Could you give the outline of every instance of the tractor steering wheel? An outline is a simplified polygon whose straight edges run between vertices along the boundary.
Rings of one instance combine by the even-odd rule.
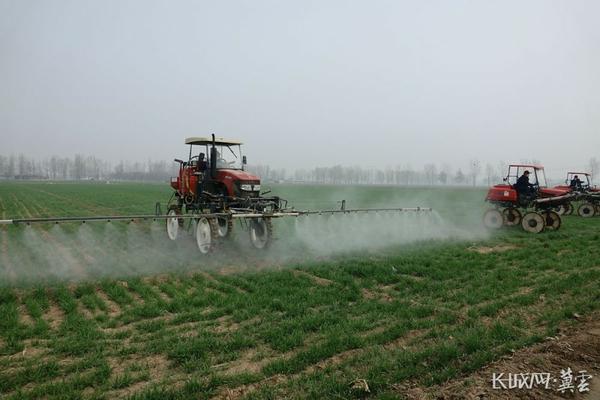
[[[197,155],[193,156],[189,159],[188,165],[195,166],[197,165],[199,160],[199,156]]]

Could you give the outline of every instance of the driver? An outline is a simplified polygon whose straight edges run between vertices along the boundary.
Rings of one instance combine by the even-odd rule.
[[[576,190],[582,190],[582,182],[579,178],[578,175],[575,175],[571,181],[570,184],[571,189]]]
[[[519,177],[514,187],[517,192],[519,196],[527,196],[531,195],[534,191],[534,185],[529,182],[529,174],[530,174],[528,170],[526,170],[521,177]]]
[[[199,172],[203,172],[206,171],[207,167],[207,163],[205,159],[205,154],[201,152],[199,155],[198,160],[198,170]]]

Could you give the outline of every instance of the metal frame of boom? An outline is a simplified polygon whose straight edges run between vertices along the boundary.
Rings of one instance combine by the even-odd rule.
[[[296,217],[304,215],[316,215],[339,214],[381,212],[431,212],[433,209],[426,207],[415,207],[411,208],[367,208],[345,209],[319,210],[291,210],[287,211],[283,210],[270,213],[235,211],[216,213],[202,213],[184,214],[175,216],[150,214],[132,215],[99,216],[77,217],[59,217],[37,218],[24,218],[6,219],[0,220],[0,225],[27,225],[41,223],[70,223],[79,222],[83,223],[90,222],[99,222],[126,221],[133,222],[141,220],[150,220],[154,221],[175,218],[181,219],[212,218],[230,218],[234,219],[245,218],[269,218]]]

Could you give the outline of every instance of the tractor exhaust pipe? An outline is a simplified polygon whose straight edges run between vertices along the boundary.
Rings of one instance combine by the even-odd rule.
[[[217,167],[217,152],[215,144],[215,136],[213,132],[212,137],[212,146],[210,150],[210,175],[213,180],[216,179],[217,173],[216,171]]]

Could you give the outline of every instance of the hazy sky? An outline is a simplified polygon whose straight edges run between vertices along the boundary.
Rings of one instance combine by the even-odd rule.
[[[170,159],[187,155],[184,137],[211,134],[244,140],[249,162],[289,168],[355,164],[380,167],[409,164],[417,168],[428,162],[462,164],[475,157],[485,162],[540,159],[552,170],[584,167],[591,156],[600,157],[600,1],[326,1],[62,1],[0,0],[0,154],[24,152],[35,156],[90,154],[114,161],[122,159]]]

